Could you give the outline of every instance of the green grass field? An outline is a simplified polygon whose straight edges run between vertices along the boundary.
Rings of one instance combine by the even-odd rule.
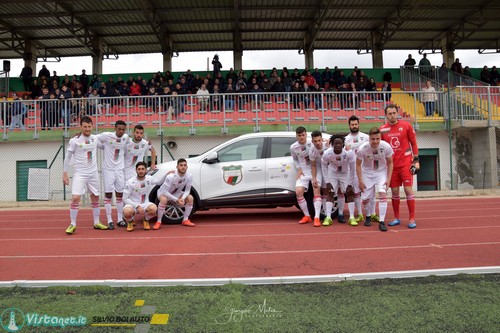
[[[500,332],[500,274],[482,275],[459,275],[455,276],[324,283],[251,286],[233,284],[216,287],[152,287],[128,288],[98,287],[0,288],[0,308],[3,326],[9,325],[9,308],[16,308],[33,318],[34,314],[61,317],[86,316],[86,326],[58,328],[42,326],[38,327],[28,326],[26,319],[20,332],[243,332],[466,332]],[[90,326],[112,320],[116,321],[103,325],[116,325],[117,315],[131,325],[130,317],[147,316],[164,323],[168,313],[168,323],[164,325],[138,326]],[[137,300],[144,300],[144,307],[135,306]],[[19,325],[22,316],[16,316],[16,321]],[[141,310],[149,314],[140,315]]]

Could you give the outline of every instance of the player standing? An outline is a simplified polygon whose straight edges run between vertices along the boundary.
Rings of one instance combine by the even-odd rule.
[[[325,179],[322,172],[321,163],[321,159],[324,152],[329,146],[323,141],[322,132],[316,130],[311,133],[312,145],[309,151],[309,157],[311,165],[312,181],[314,196],[313,200],[315,211],[315,216],[313,225],[316,227],[321,227],[320,214],[322,205],[326,212],[327,208],[326,205],[330,203],[330,215],[333,208],[333,203],[330,198],[329,203],[327,200],[328,191],[327,191]]]
[[[312,222],[308,208],[306,199],[304,198],[304,194],[308,189],[312,176],[311,163],[309,157],[309,152],[312,146],[311,142],[307,140],[307,130],[302,126],[296,127],[296,135],[297,141],[290,146],[290,150],[297,173],[296,178],[296,195],[298,204],[304,215],[298,224],[303,224]]]
[[[345,223],[345,219],[343,213],[345,202],[345,196],[349,184],[352,184],[354,178],[356,157],[353,150],[346,150],[344,147],[344,137],[340,135],[333,135],[330,140],[330,144],[332,148],[327,149],[323,155],[321,162],[324,177],[327,183],[331,185],[333,193],[337,194],[338,208],[338,221],[341,223]],[[350,217],[348,222],[352,225],[358,225],[354,216],[354,201],[349,201],[348,206]],[[322,225],[331,225],[331,209],[327,209],[326,214],[327,216]]]
[[[127,142],[124,155],[124,161],[125,165],[124,174],[124,179],[126,183],[130,178],[136,177],[136,163],[143,161],[147,151],[149,150],[151,153],[151,169],[156,169],[156,152],[154,148],[149,140],[144,139],[144,127],[139,124],[134,127],[133,137]]]
[[[109,228],[99,221],[100,210],[99,203],[99,193],[100,181],[97,166],[97,161],[96,157],[97,149],[100,144],[96,136],[92,134],[93,123],[91,117],[83,116],[80,122],[82,132],[69,140],[67,151],[64,162],[63,177],[63,184],[69,185],[68,171],[72,156],[74,159],[74,170],[72,188],[72,200],[70,206],[70,217],[71,223],[65,233],[72,235],[76,230],[76,221],[79,210],[81,196],[85,194],[87,188],[90,192],[91,204],[94,222],[94,229],[104,230]]]
[[[122,199],[125,182],[124,177],[124,155],[126,144],[129,138],[125,133],[126,127],[126,123],[121,120],[117,120],[115,124],[115,132],[105,132],[98,135],[98,139],[102,143],[104,151],[104,159],[102,167],[105,194],[104,203],[109,230],[113,230],[114,226],[112,218],[112,207],[111,205],[113,192],[115,192],[116,198],[117,216],[118,226],[124,227],[127,225],[123,220],[123,203]]]
[[[356,154],[359,147],[364,143],[369,141],[369,136],[365,133],[359,131],[359,118],[353,114],[348,120],[348,123],[350,132],[345,138],[345,146],[346,150],[353,150]],[[361,203],[361,192],[359,188],[359,184],[357,176],[357,173],[355,173],[354,179],[352,184],[354,192],[354,201],[358,215],[355,222],[360,222],[364,220]],[[357,224],[351,224],[356,226]]]
[[[392,174],[393,166],[393,150],[387,142],[381,140],[380,130],[374,126],[369,133],[369,142],[365,143],[359,147],[357,154],[356,165],[356,170],[358,177],[360,190],[362,191],[361,197],[367,216],[365,222],[365,226],[370,226],[372,221],[377,221],[371,218],[375,216],[375,197],[377,192],[379,197],[379,229],[382,231],[388,231],[384,223],[387,207],[387,200],[386,195]],[[369,204],[372,200],[373,205]]]
[[[417,173],[420,168],[418,153],[418,148],[415,131],[410,123],[398,119],[398,108],[394,105],[388,105],[385,109],[385,113],[388,123],[382,125],[380,129],[383,140],[390,144],[394,152],[394,168],[390,184],[392,195],[392,205],[395,219],[388,226],[395,226],[400,224],[400,204],[399,187],[403,184],[409,213],[409,219],[408,228],[416,228],[415,211],[415,198],[413,190],[413,173]]]
[[[153,227],[154,231],[160,229],[163,215],[166,209],[166,205],[169,200],[180,207],[185,207],[182,225],[192,227],[196,225],[189,220],[189,217],[193,208],[193,203],[194,199],[190,193],[192,182],[192,174],[186,171],[188,168],[186,159],[181,158],[177,162],[177,169],[175,173],[169,173],[166,177],[164,182],[158,190],[158,196],[159,200],[157,221]]]
[[[126,183],[123,194],[123,201],[125,204],[123,214],[124,219],[127,223],[127,231],[134,231],[134,220],[135,214],[144,215],[143,224],[143,230],[150,230],[149,220],[156,216],[157,210],[157,206],[147,200],[147,195],[151,186],[160,183],[160,180],[146,174],[147,172],[147,164],[141,161],[136,164],[136,176],[129,179]]]

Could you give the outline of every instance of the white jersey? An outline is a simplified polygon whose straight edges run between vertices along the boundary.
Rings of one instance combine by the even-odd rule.
[[[356,156],[353,150],[347,150],[343,148],[340,154],[336,154],[332,148],[328,148],[324,153],[321,161],[321,165],[323,172],[324,178],[326,176],[327,182],[331,182],[332,178],[354,178]]]
[[[351,134],[353,133],[348,134],[345,138],[345,148],[348,150],[352,150],[356,153],[361,145],[364,143],[369,141],[369,135],[361,132],[359,132],[355,135]]]
[[[151,151],[152,147],[151,143],[147,140],[143,139],[139,142],[136,142],[132,139],[127,141],[125,149],[124,158],[125,167],[124,167],[126,171],[132,169],[134,172],[135,170],[136,163],[143,161],[147,151]]]
[[[380,141],[379,147],[375,149],[371,147],[369,141],[360,146],[357,153],[357,159],[362,161],[362,170],[363,174],[370,175],[377,175],[381,173],[384,174],[387,172],[387,158],[393,156],[394,152],[392,148],[388,143],[384,141]]]
[[[311,142],[307,140],[306,144],[300,144],[297,142],[293,143],[290,147],[291,156],[293,157],[293,161],[296,169],[301,168],[304,175],[310,177],[312,174],[311,169],[311,165],[309,155],[310,150],[313,146]]]
[[[322,177],[321,160],[322,157],[324,153],[327,148],[327,145],[324,141],[321,149],[317,149],[313,143],[309,151],[309,157],[310,161],[315,163],[316,167],[316,173],[317,177]]]
[[[149,192],[151,186],[156,185],[161,181],[149,175],[146,175],[144,180],[140,180],[136,177],[129,179],[126,183],[123,194],[123,201],[126,205],[130,205],[135,208],[139,205],[149,201],[147,195]]]
[[[75,174],[86,175],[91,175],[98,172],[96,155],[97,151],[97,148],[101,146],[96,135],[85,136],[81,134],[70,139],[67,150],[68,153],[64,162],[64,171],[67,172],[68,170],[71,157],[73,157],[73,165]]]
[[[104,159],[102,167],[103,169],[116,170],[123,170],[125,166],[124,161],[124,156],[126,145],[130,137],[126,133],[122,137],[118,137],[115,132],[105,132],[98,135],[99,141],[103,144],[104,150]]]
[[[173,201],[177,201],[178,198],[186,199],[190,193],[192,182],[192,174],[189,172],[187,172],[182,176],[178,174],[178,171],[167,175],[164,182],[161,186],[158,191],[158,197],[162,195],[166,196],[169,200]]]

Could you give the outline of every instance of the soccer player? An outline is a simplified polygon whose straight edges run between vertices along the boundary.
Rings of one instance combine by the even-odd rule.
[[[156,185],[161,181],[147,174],[147,164],[141,161],[136,164],[136,176],[129,179],[126,183],[123,194],[123,201],[125,204],[123,211],[123,217],[127,224],[127,231],[134,231],[134,218],[136,214],[144,215],[143,224],[143,230],[150,230],[149,220],[156,216],[157,210],[157,206],[146,199],[151,185]]]
[[[290,150],[297,173],[296,178],[296,195],[298,204],[304,215],[298,224],[303,224],[312,222],[308,208],[306,199],[304,198],[304,194],[308,189],[312,176],[311,163],[309,157],[309,152],[312,146],[311,142],[307,140],[307,130],[302,126],[296,127],[296,135],[297,141],[290,146]]]
[[[103,147],[104,151],[104,160],[102,166],[102,170],[104,181],[104,188],[105,194],[104,203],[109,230],[114,230],[114,225],[112,217],[112,207],[111,205],[113,192],[115,192],[116,198],[117,216],[118,226],[125,228],[126,224],[123,220],[123,203],[122,199],[125,182],[124,177],[124,154],[126,145],[129,138],[125,133],[126,127],[126,123],[121,120],[117,120],[115,124],[115,132],[103,132],[97,136]]]
[[[344,147],[345,140],[343,136],[339,135],[333,135],[330,140],[330,145],[333,147],[326,150],[321,161],[322,170],[327,183],[331,186],[333,193],[337,193],[338,209],[338,221],[341,223],[345,223],[345,219],[343,213],[346,193],[349,184],[352,184],[354,177],[356,156],[353,150],[346,150]],[[354,216],[354,203],[352,200],[348,203],[349,215],[350,213],[349,223],[352,225],[358,225]],[[322,225],[331,225],[331,208],[328,208],[326,212],[327,217],[326,217]]]
[[[311,164],[312,182],[314,195],[313,204],[314,202],[315,214],[313,226],[317,227],[321,227],[320,217],[321,207],[323,206],[326,210],[328,191],[322,172],[321,163],[321,159],[325,150],[328,148],[328,144],[323,141],[322,132],[316,130],[311,133],[312,143],[309,153],[309,157]],[[330,200],[330,215],[333,208],[333,202]]]
[[[133,137],[127,142],[125,150],[124,159],[125,167],[124,172],[125,182],[132,178],[136,176],[136,163],[144,160],[145,155],[148,150],[151,152],[151,169],[156,169],[156,152],[154,148],[149,140],[144,139],[144,127],[139,124],[134,127]]]
[[[99,195],[100,181],[97,166],[97,161],[96,157],[97,149],[100,144],[96,136],[92,134],[93,123],[91,117],[85,116],[80,119],[81,133],[70,139],[67,150],[64,162],[63,177],[63,184],[69,185],[68,171],[72,156],[74,159],[74,170],[72,188],[72,200],[70,206],[70,217],[71,223],[65,232],[70,235],[76,231],[76,221],[79,210],[81,196],[85,194],[86,188],[90,193],[91,205],[93,213],[94,229],[104,230],[109,228],[99,221],[100,210],[99,203]]]
[[[380,130],[384,141],[388,142],[394,151],[394,168],[390,184],[392,195],[392,205],[395,219],[388,226],[395,226],[400,224],[400,199],[399,194],[400,186],[403,185],[406,196],[407,205],[409,213],[409,220],[408,227],[411,229],[416,228],[415,211],[415,199],[413,189],[413,173],[417,173],[420,168],[418,153],[418,148],[415,131],[410,123],[398,119],[398,107],[394,105],[388,105],[385,109],[385,113],[388,123],[381,126]]]
[[[348,123],[350,132],[345,138],[345,146],[346,150],[353,150],[356,154],[358,149],[361,145],[369,140],[369,136],[365,133],[359,132],[359,118],[353,114],[348,120]],[[361,203],[361,192],[359,188],[359,184],[356,172],[354,178],[352,185],[354,193],[354,201],[358,215],[355,222],[360,222],[364,220]],[[352,225],[357,225],[357,223]]]
[[[184,226],[194,227],[196,225],[190,221],[189,218],[193,208],[193,203],[194,199],[190,193],[192,182],[192,174],[187,171],[188,167],[186,159],[181,158],[177,162],[176,172],[167,175],[164,182],[158,190],[158,196],[159,200],[157,221],[153,227],[154,231],[160,229],[163,215],[166,209],[167,202],[172,202],[180,207],[184,207],[184,214],[182,224]]]
[[[379,129],[375,127],[369,131],[369,141],[360,146],[357,153],[356,166],[356,170],[359,182],[359,187],[362,192],[361,196],[365,211],[367,215],[365,221],[365,226],[371,226],[371,221],[378,222],[380,231],[388,231],[384,223],[387,207],[387,202],[386,193],[391,179],[393,168],[393,150],[387,142],[381,140],[381,134]],[[375,215],[375,198],[377,192],[379,199],[379,217]]]

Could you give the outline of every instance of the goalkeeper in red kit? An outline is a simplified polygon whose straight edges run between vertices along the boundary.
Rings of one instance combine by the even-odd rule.
[[[413,176],[419,171],[420,167],[418,153],[418,149],[415,131],[410,123],[398,119],[398,106],[390,104],[385,109],[385,114],[387,119],[387,123],[381,126],[380,130],[382,135],[382,139],[391,145],[394,151],[394,157],[393,161],[394,165],[390,186],[392,194],[392,205],[395,219],[388,226],[395,226],[400,224],[400,202],[399,189],[402,184],[406,195],[406,199],[409,212],[409,219],[408,228],[416,228],[415,211],[415,199],[413,189]]]

